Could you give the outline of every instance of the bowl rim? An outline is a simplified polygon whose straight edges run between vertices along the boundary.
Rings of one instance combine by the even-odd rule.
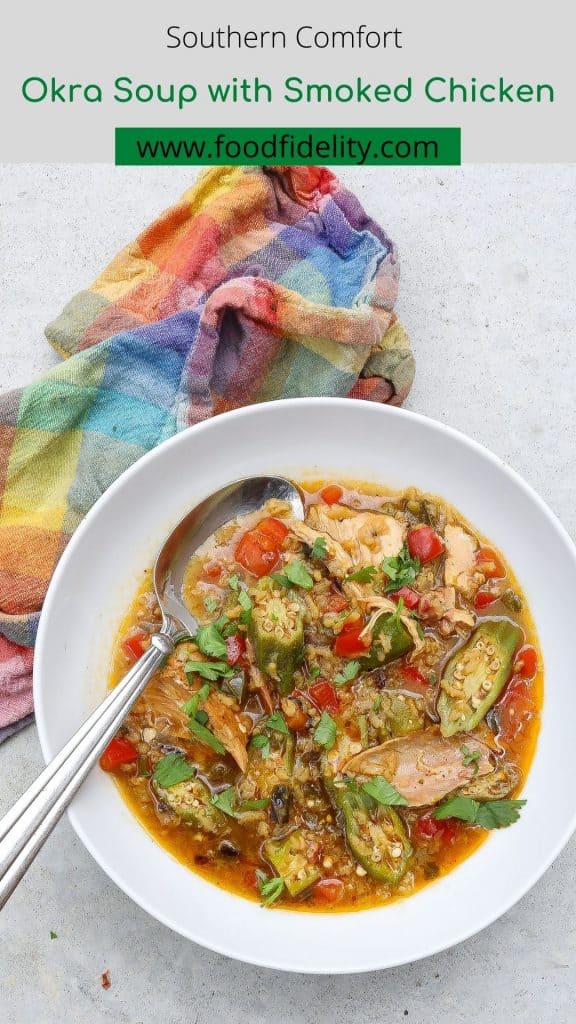
[[[273,954],[263,957],[232,954],[225,944],[207,940],[194,934],[193,926],[187,929],[171,920],[170,915],[151,907],[147,896],[135,891],[100,852],[76,816],[73,804],[67,812],[72,827],[94,860],[119,888],[152,917],[183,937],[221,955],[269,969],[315,975],[354,974],[391,968],[413,963],[456,946],[482,931],[508,912],[539,880],[562,851],[576,830],[576,803],[562,833],[547,856],[533,870],[526,880],[510,891],[509,897],[469,927],[460,929],[453,938],[438,944],[431,939],[428,946],[409,959],[402,955],[396,960],[388,958],[384,967],[377,956],[364,964],[346,968],[308,968],[304,965],[292,966]],[[183,443],[192,432],[196,435],[210,429],[224,418],[232,421],[251,416],[266,415],[265,411],[287,405],[350,408],[351,398],[306,397],[275,400],[234,409],[185,428],[147,452],[117,478],[92,506],[72,536],[56,567],[48,588],[41,613],[35,649],[33,691],[37,727],[42,754],[46,764],[58,751],[49,738],[44,709],[44,697],[43,652],[53,605],[59,588],[59,583],[92,521],[128,480],[139,473],[143,465],[162,458],[164,452]],[[389,405],[381,405],[367,400],[353,399],[353,405],[380,410],[382,414],[419,422],[424,428],[450,437],[502,470],[541,511],[551,528],[563,543],[576,571],[576,545],[560,520],[532,486],[515,470],[486,446],[453,427],[420,413]],[[373,913],[377,907],[355,912],[354,914]]]

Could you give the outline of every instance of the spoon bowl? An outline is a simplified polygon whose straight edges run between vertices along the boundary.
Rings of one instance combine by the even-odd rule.
[[[304,520],[304,507],[301,496],[295,485],[285,478],[263,476],[237,481],[219,490],[192,509],[173,530],[162,547],[155,564],[154,573],[154,583],[157,599],[163,614],[162,632],[171,635],[175,629],[191,634],[199,627],[197,621],[185,604],[183,597],[183,587],[186,571],[191,559],[200,546],[220,528],[227,523],[257,510],[271,500],[282,502],[289,506],[292,517]]]

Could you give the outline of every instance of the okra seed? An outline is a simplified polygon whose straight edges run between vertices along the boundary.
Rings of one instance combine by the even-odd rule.
[[[497,672],[500,667],[500,662],[498,659],[494,659],[490,664],[489,668],[491,672]]]
[[[390,849],[390,853],[391,857],[395,859],[399,858],[402,854],[402,845],[399,843],[393,845]]]
[[[329,869],[333,868],[333,860],[331,857],[327,856],[323,858],[323,862],[322,863],[324,868]]]

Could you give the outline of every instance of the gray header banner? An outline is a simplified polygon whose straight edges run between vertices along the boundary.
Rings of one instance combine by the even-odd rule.
[[[359,2],[346,7],[322,0],[293,0],[285,6],[225,0],[213,5],[176,2],[158,5],[127,0],[102,0],[93,6],[66,0],[10,4],[4,12],[4,54],[1,72],[3,106],[2,161],[113,161],[116,126],[189,128],[220,125],[263,126],[452,127],[461,127],[463,162],[576,162],[574,119],[574,6],[566,0],[549,0],[545,6],[530,0],[487,0],[477,5],[464,0]]]

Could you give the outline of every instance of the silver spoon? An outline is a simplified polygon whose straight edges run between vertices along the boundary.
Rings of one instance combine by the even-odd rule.
[[[150,646],[135,664],[0,821],[0,909],[3,907],[98,758],[113,737],[132,706],[157,670],[164,664],[180,637],[195,633],[198,623],[183,601],[182,588],[186,568],[195,551],[220,527],[239,516],[258,510],[269,500],[274,499],[289,503],[293,518],[304,519],[304,507],[298,490],[289,480],[279,477],[255,477],[236,482],[220,490],[191,510],[170,534],[159,553],[154,570],[154,586],[162,614],[161,631],[152,635]]]

